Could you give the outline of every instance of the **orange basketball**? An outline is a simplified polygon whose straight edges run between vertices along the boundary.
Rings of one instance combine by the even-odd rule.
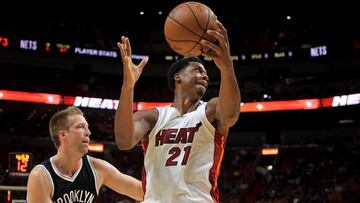
[[[185,2],[175,7],[169,14],[166,19],[164,27],[164,32],[166,40],[171,48],[176,52],[184,56],[192,55],[194,56],[198,56],[209,51],[207,48],[203,47],[200,43],[201,40],[204,39],[214,42],[217,40],[209,35],[205,32],[209,29],[216,29],[216,23],[217,17],[209,7],[201,3],[197,2]]]

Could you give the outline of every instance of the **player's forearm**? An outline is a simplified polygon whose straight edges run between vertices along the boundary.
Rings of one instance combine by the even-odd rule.
[[[136,179],[135,187],[133,193],[133,198],[139,201],[143,201],[144,199],[144,192],[142,188],[142,182],[141,182],[137,180]]]
[[[240,91],[234,70],[231,66],[230,68],[224,70],[224,69],[220,70],[221,78],[220,88],[219,95],[219,101],[218,106],[221,110],[222,117],[227,120],[230,124],[231,125],[235,124],[239,116],[240,110],[240,104],[241,100]]]
[[[123,188],[123,191],[118,191],[119,193],[124,194],[134,199],[139,201],[143,201],[144,197],[144,192],[142,188],[142,182],[128,175],[125,175],[126,179],[123,179],[123,186],[125,186],[125,188]]]
[[[122,87],[121,93],[119,101],[119,104],[115,114],[114,128],[115,134],[115,140],[118,147],[118,148],[126,150],[131,148],[134,146],[132,142],[133,138],[134,131],[133,114],[133,102],[134,88],[132,88]]]

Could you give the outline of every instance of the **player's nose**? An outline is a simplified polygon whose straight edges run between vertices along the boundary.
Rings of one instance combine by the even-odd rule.
[[[86,134],[85,134],[87,137],[91,135],[91,130],[90,132],[89,128],[86,128]]]
[[[206,73],[202,73],[202,79],[206,80],[208,82],[209,81],[209,77],[208,76]]]

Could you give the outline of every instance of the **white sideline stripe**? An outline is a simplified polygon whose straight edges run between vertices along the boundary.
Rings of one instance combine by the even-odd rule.
[[[0,185],[0,190],[6,190],[21,191],[25,191],[27,190],[26,186],[21,186],[5,185]]]

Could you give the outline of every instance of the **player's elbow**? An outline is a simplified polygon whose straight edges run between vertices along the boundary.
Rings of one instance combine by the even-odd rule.
[[[133,148],[132,144],[123,140],[116,139],[116,143],[117,147],[121,150],[129,150]]]
[[[144,196],[139,197],[141,198],[136,198],[137,201],[143,201],[144,200]]]
[[[133,198],[136,199],[138,201],[143,201],[144,199],[144,193],[143,192],[139,194],[138,193],[136,197]]]
[[[121,150],[131,150],[132,148],[133,147],[125,146],[119,146],[118,144],[118,148]]]
[[[131,140],[126,139],[126,137],[119,135],[121,134],[116,134],[115,138],[115,142],[117,146],[120,150],[128,150],[132,148],[133,146],[131,142]]]

